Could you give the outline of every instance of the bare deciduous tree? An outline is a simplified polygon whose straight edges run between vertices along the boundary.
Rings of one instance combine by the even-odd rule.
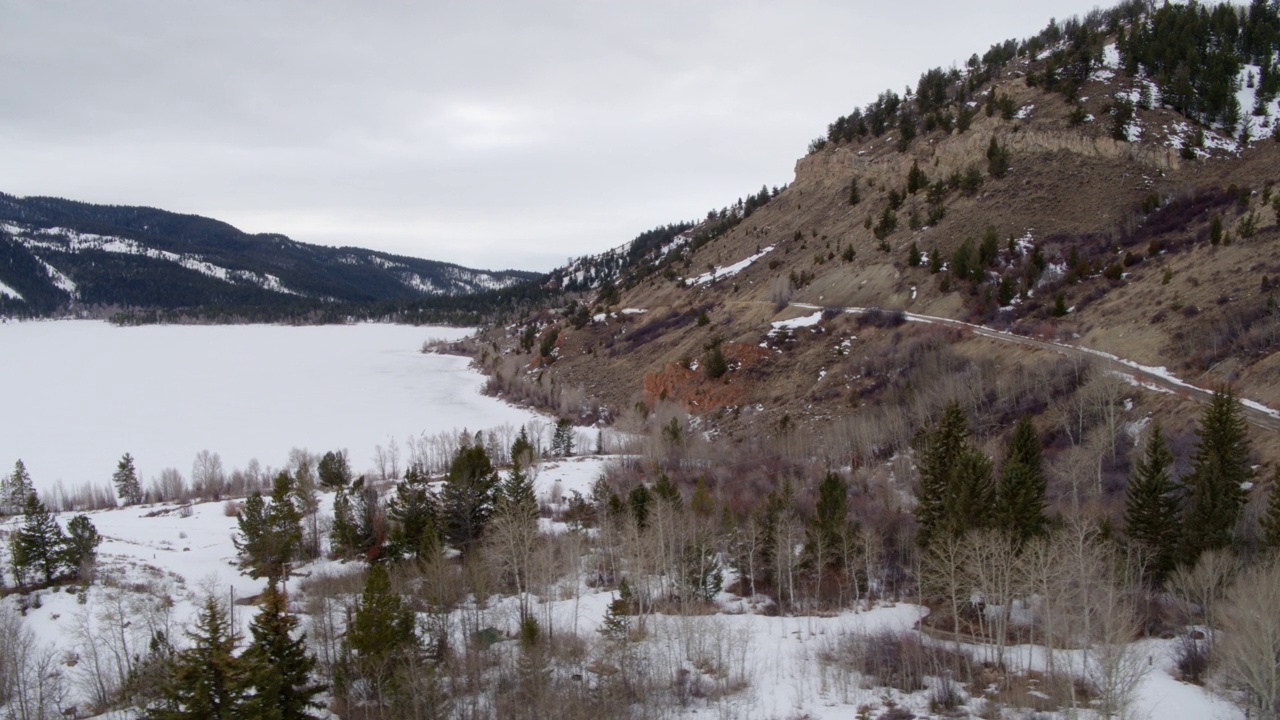
[[[1243,692],[1242,704],[1251,717],[1264,718],[1273,717],[1280,713],[1280,588],[1280,563],[1273,560],[1265,565],[1254,568],[1242,574],[1227,592],[1220,614],[1223,637],[1219,647],[1219,655],[1225,682]]]

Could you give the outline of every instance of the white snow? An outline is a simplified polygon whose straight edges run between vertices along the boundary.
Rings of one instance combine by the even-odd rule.
[[[282,466],[291,447],[319,453],[345,447],[357,472],[371,466],[374,447],[396,441],[402,449],[408,436],[430,435],[465,428],[471,431],[524,424],[538,416],[479,393],[485,378],[470,369],[466,357],[420,353],[422,342],[430,338],[458,339],[469,332],[463,329],[370,324],[350,326],[293,327],[261,325],[116,327],[97,321],[10,322],[0,326],[0,394],[6,399],[0,417],[0,468],[23,458],[38,489],[60,481],[69,487],[106,483],[123,453],[133,454],[144,482],[170,466],[189,476],[195,455],[203,450],[219,453],[227,472],[257,458],[263,465]]]
[[[19,300],[24,300],[23,296],[11,287],[0,281],[0,297],[7,297]]]
[[[792,330],[807,327],[815,326],[821,321],[822,311],[818,311],[804,316],[785,320],[775,321],[771,323],[774,332],[781,330]]]
[[[1116,69],[1120,67],[1120,55],[1116,43],[1111,43],[1104,47],[1103,52],[1103,66],[1109,68]]]
[[[1250,142],[1270,138],[1274,130],[1272,119],[1280,116],[1280,99],[1273,100],[1262,108],[1263,115],[1253,115],[1257,102],[1257,84],[1261,74],[1261,68],[1256,65],[1244,65],[1239,76],[1236,97],[1240,107],[1241,129],[1247,129]],[[1253,77],[1254,87],[1249,87],[1248,78]]]
[[[85,233],[58,227],[38,230],[14,226],[14,238],[31,250],[44,249],[75,253],[87,250],[134,255],[167,261],[225,282],[254,284],[267,290],[288,294],[298,294],[284,286],[277,276],[249,271],[228,269],[208,262],[196,255],[175,253],[151,248],[129,239]],[[74,295],[74,283],[59,273],[56,277],[51,270],[50,275],[60,288]],[[41,259],[48,269],[53,267]],[[66,283],[71,283],[69,290]]]
[[[704,284],[733,276],[745,269],[759,259],[773,250],[774,246],[770,245],[762,249],[757,253],[745,259],[727,266],[714,268],[710,271],[689,280],[693,284]]]
[[[1030,118],[1035,106],[1033,103],[1020,108],[1015,115],[1016,118],[1024,120]]]

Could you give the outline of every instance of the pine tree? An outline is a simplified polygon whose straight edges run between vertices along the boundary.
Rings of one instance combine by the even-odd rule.
[[[665,471],[659,470],[658,474],[658,478],[653,487],[652,494],[654,498],[678,509],[682,507],[682,498],[678,488]]]
[[[561,457],[572,457],[574,449],[574,434],[572,424],[568,419],[561,418],[556,424],[551,445],[551,451],[553,455]]]
[[[164,689],[165,707],[154,709],[147,716],[152,720],[238,720],[241,716],[246,692],[244,666],[234,655],[239,638],[232,627],[226,611],[215,598],[209,597],[197,617],[194,631],[186,632],[193,645],[175,654],[171,679]]]
[[[532,466],[534,459],[534,448],[530,441],[526,427],[522,426],[510,449],[510,456],[512,464],[523,468]]]
[[[34,571],[42,575],[45,583],[51,583],[63,567],[65,538],[62,529],[33,489],[28,495],[23,508],[23,521],[14,536],[12,561],[16,569],[21,568],[21,575]]]
[[[1263,548],[1275,551],[1280,551],[1280,466],[1276,466],[1269,493],[1266,511],[1260,521],[1261,537],[1261,544]]]
[[[371,686],[377,698],[389,694],[396,667],[418,653],[421,648],[417,632],[414,612],[392,588],[386,568],[380,562],[371,566],[361,598],[343,642],[344,654],[352,677],[345,679],[340,691],[349,691],[351,680],[362,679]]]
[[[117,491],[117,495],[125,505],[133,505],[141,503],[143,499],[143,494],[133,459],[127,452],[121,459],[113,476],[113,483]]]
[[[993,523],[996,506],[996,489],[993,479],[993,463],[985,454],[976,448],[966,445],[958,458],[954,472],[949,497],[946,528],[951,536],[960,537],[973,529],[987,527]]]
[[[520,463],[514,462],[512,467],[498,489],[497,498],[497,505],[499,510],[508,516],[523,519],[536,524],[539,514],[539,508],[532,479]]]
[[[914,194],[920,190],[928,187],[929,181],[927,176],[924,171],[919,168],[918,161],[914,161],[908,174],[907,181],[907,193]]]
[[[335,490],[346,488],[351,481],[351,473],[345,451],[329,451],[324,454],[317,465],[318,480],[324,488]]]
[[[310,681],[317,660],[307,652],[305,636],[293,637],[299,624],[297,617],[288,612],[284,596],[270,584],[260,600],[260,611],[250,625],[251,642],[240,658],[245,667],[247,684],[252,693],[245,702],[242,717],[266,720],[312,720],[317,717],[310,710],[324,708],[315,698],[326,688]]]
[[[1236,526],[1248,495],[1243,484],[1251,480],[1250,447],[1246,423],[1239,401],[1228,387],[1216,391],[1202,415],[1197,431],[1198,439],[1192,459],[1192,470],[1184,480],[1185,488],[1182,518],[1183,534],[1182,562],[1192,565],[1205,550],[1229,547],[1234,540]]]
[[[1176,565],[1179,536],[1179,500],[1176,493],[1177,485],[1170,472],[1174,459],[1165,442],[1160,424],[1154,423],[1142,458],[1135,461],[1126,494],[1125,522],[1128,538],[1148,554],[1150,559],[1144,571],[1144,578],[1151,587],[1160,587]]]
[[[997,490],[997,502],[996,519],[997,525],[1020,545],[1045,532],[1046,482],[1042,465],[1041,444],[1029,415],[1024,415],[1015,426],[1003,465]]]
[[[93,524],[85,514],[78,514],[68,522],[66,537],[62,550],[62,561],[65,566],[74,570],[87,570],[96,562],[97,548],[101,542],[101,537]]]
[[[403,480],[397,484],[395,495],[388,503],[387,516],[391,520],[390,549],[395,555],[408,558],[428,558],[439,550],[441,542],[439,511],[439,504],[435,494],[428,483],[428,478],[418,465],[413,464],[406,472]]]
[[[362,519],[368,514],[363,510],[367,500],[363,476],[353,482],[349,488],[339,488],[335,494],[334,505],[334,523],[330,535],[331,549],[340,556],[365,555],[369,549],[373,538],[365,531]]]
[[[270,506],[266,504],[260,492],[256,492],[248,499],[238,518],[239,534],[233,541],[241,556],[240,567],[255,578],[266,578],[271,585],[287,575],[287,566],[297,557],[302,541],[301,515],[294,504],[292,497],[293,480],[287,472],[281,471],[274,480]]]
[[[1007,148],[1001,147],[993,134],[990,141],[987,152],[989,174],[995,178],[1003,178],[1007,173],[1009,169],[1009,154]]]
[[[452,460],[447,478],[441,493],[441,508],[446,540],[464,552],[480,539],[493,511],[497,479],[484,448],[478,444],[459,449]]]
[[[958,403],[953,401],[945,407],[942,416],[934,427],[920,430],[916,444],[920,485],[915,511],[918,544],[925,547],[942,534],[959,535],[972,528],[989,525],[994,498],[990,460],[967,444],[967,421]]]
[[[14,515],[22,512],[28,495],[34,490],[31,478],[22,460],[18,459],[15,463],[12,473],[4,478],[3,486],[0,486],[0,507],[5,515]]]
[[[848,485],[836,472],[828,472],[818,487],[818,497],[815,508],[815,513],[810,529],[810,544],[821,542],[828,548],[834,548],[839,545],[842,537],[847,531],[849,523],[848,516]]]

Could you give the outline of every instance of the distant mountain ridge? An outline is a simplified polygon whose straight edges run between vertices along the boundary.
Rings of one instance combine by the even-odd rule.
[[[49,197],[18,197],[0,193],[0,314],[45,315],[76,306],[115,307],[164,310],[213,306],[245,307],[308,304],[363,303],[445,296],[461,296],[507,288],[539,277],[534,273],[510,270],[489,271],[355,247],[333,248],[298,242],[279,234],[249,234],[218,220],[146,207],[99,205]]]

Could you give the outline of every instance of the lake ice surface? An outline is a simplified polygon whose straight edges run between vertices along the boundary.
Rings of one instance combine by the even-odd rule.
[[[345,447],[356,472],[372,468],[375,448],[395,438],[403,453],[406,437],[461,429],[478,430],[527,423],[535,414],[480,394],[483,376],[468,368],[467,358],[420,353],[420,346],[429,338],[457,339],[469,333],[466,329],[378,324],[301,327],[272,325],[116,327],[101,321],[0,322],[0,472],[7,474],[17,459],[23,459],[38,490],[60,481],[68,488],[108,482],[122,454],[132,453],[144,484],[168,466],[189,477],[195,455],[204,449],[220,454],[225,471],[243,467],[254,457],[264,466],[283,467],[292,447],[318,452]]]

